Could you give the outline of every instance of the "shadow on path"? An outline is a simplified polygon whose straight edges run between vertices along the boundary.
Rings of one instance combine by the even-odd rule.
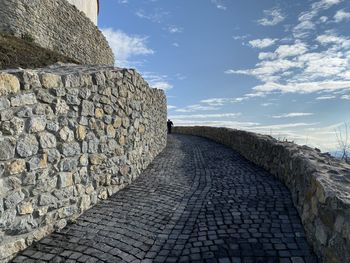
[[[270,174],[247,161],[231,149],[200,137],[180,135],[169,135],[167,147],[142,174],[136,181],[107,200],[100,203],[83,214],[76,222],[40,241],[21,253],[13,262],[218,262],[222,263],[237,262],[318,262],[306,241],[302,225],[287,188]]]

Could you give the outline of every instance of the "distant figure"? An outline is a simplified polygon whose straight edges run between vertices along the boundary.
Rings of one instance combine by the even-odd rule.
[[[169,118],[167,122],[168,134],[171,134],[172,126],[174,125],[172,121],[171,121]]]

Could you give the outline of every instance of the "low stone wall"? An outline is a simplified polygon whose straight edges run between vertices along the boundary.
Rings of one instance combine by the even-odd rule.
[[[227,146],[237,151],[247,159],[264,168],[285,183],[292,193],[293,201],[300,215],[307,234],[308,239],[321,262],[349,262],[350,258],[350,166],[307,146],[300,146],[293,143],[279,141],[269,136],[225,128],[203,127],[174,127],[174,133],[188,134],[205,137]]]
[[[166,98],[163,91],[150,88],[140,75],[133,70],[119,69],[103,66],[98,67],[69,65],[55,65],[44,69],[0,71],[0,263],[8,260],[17,252],[56,229],[63,228],[69,220],[74,219],[101,199],[105,199],[112,195],[135,179],[140,173],[166,145]]]
[[[33,41],[40,46],[60,53],[83,64],[91,64],[114,65],[114,55],[105,38],[101,32],[87,16],[65,0],[0,0],[0,32],[4,32]]]

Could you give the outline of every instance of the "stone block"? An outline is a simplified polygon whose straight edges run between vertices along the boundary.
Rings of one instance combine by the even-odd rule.
[[[20,83],[17,77],[13,75],[6,73],[0,73],[0,97],[9,95],[13,94],[17,94],[20,90]]]
[[[19,156],[22,157],[28,157],[33,155],[37,153],[39,148],[39,144],[35,136],[35,135],[30,134],[20,137],[17,143],[16,149]]]
[[[60,172],[58,176],[58,186],[59,188],[63,188],[68,187],[73,185],[73,177],[72,173],[68,172]]]
[[[8,160],[14,157],[15,153],[15,141],[14,139],[6,138],[0,138],[0,161],[3,161]]]

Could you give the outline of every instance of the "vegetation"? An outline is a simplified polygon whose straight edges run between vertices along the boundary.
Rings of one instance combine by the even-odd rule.
[[[336,137],[338,145],[339,150],[340,152],[339,156],[340,158],[348,163],[350,163],[350,141],[348,128],[348,124],[346,123],[344,123],[343,127],[339,127],[339,128],[335,130]]]
[[[73,63],[77,63],[76,61],[60,54],[43,48],[39,46],[34,43],[34,39],[30,34],[25,34],[20,38],[10,35],[4,33],[0,33],[0,69],[17,68],[19,67],[24,68],[33,68],[44,67],[53,64],[57,62]]]

